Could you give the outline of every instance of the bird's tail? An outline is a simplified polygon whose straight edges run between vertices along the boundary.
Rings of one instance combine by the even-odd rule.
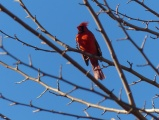
[[[105,79],[105,76],[102,71],[99,65],[95,67],[93,67],[94,76],[98,81],[98,79],[102,80]]]
[[[98,79],[102,80],[105,79],[105,75],[103,74],[102,70],[99,65],[98,62],[98,60],[94,59],[90,59],[90,60],[92,64],[94,75],[94,76],[98,81]]]

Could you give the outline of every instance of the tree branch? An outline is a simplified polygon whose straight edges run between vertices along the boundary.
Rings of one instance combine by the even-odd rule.
[[[86,6],[90,12],[96,23],[106,43],[109,50],[111,56],[114,62],[114,63],[119,75],[120,76],[124,87],[128,98],[129,103],[133,106],[135,107],[136,106],[134,100],[133,95],[132,97],[132,93],[130,89],[125,76],[122,70],[117,58],[114,50],[109,39],[109,38],[106,33],[100,21],[96,15],[94,11],[87,0],[85,0],[83,1]],[[145,119],[139,112],[132,110],[132,114],[133,114],[137,117],[144,120]],[[107,12],[110,13],[111,13],[111,12],[108,5],[107,6],[107,2],[105,2],[108,9]],[[99,6],[99,2],[95,0],[93,1],[96,2]],[[127,110],[129,109],[125,108],[123,108]]]
[[[27,104],[15,101],[5,97],[4,95],[3,97],[1,93],[1,99],[2,99],[9,102],[14,103],[16,103],[13,105],[17,105],[24,106],[36,109],[37,110],[33,110],[33,112],[43,112],[41,111],[55,114],[60,114],[61,115],[73,117],[78,119],[82,118],[89,119],[102,120],[106,120],[104,119],[99,118],[95,117],[87,116],[82,116],[74,114],[64,112],[53,110],[51,110],[39,107],[32,104],[32,102],[29,103],[31,104]],[[7,120],[11,120],[8,118],[4,119]]]

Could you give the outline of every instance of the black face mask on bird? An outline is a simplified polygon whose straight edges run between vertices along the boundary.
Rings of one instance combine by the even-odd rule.
[[[78,28],[78,33],[83,33],[84,31],[84,26],[80,26],[76,27]]]

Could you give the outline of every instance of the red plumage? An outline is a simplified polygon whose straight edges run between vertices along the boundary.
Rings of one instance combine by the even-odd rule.
[[[102,53],[99,45],[94,36],[92,32],[88,30],[87,25],[88,27],[88,22],[83,22],[76,28],[78,29],[78,33],[76,37],[76,41],[78,44],[80,50],[87,52],[94,55],[101,56],[102,56]],[[85,61],[85,62],[87,66],[90,59],[90,63],[91,62],[94,74],[94,76],[98,81],[98,79],[102,80],[106,78],[105,77],[99,65],[98,60],[94,58],[90,58],[87,56],[83,55],[83,57]]]
[[[78,26],[86,26],[84,27],[88,26],[88,22],[83,22]]]

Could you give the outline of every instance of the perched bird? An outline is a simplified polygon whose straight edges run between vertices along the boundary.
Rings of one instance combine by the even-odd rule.
[[[94,55],[101,56],[102,56],[102,53],[99,45],[95,38],[95,37],[91,31],[89,31],[87,27],[88,23],[89,22],[83,22],[76,28],[78,29],[78,33],[76,37],[77,46],[78,46],[80,50],[87,52]],[[82,55],[85,62],[88,67],[89,59],[90,61],[91,62],[94,74],[94,76],[98,81],[98,79],[102,80],[105,79],[105,76],[102,71],[100,67],[97,59],[95,58],[90,57],[92,58],[87,57],[89,56]]]

